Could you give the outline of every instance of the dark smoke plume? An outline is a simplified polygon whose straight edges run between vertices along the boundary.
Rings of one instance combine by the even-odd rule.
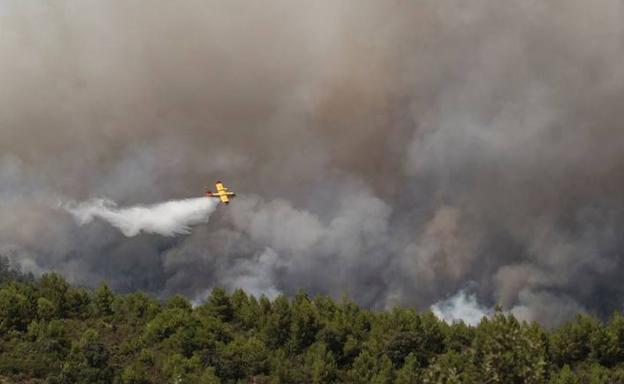
[[[58,271],[76,284],[93,284],[104,278],[120,291],[143,289],[162,296],[179,292],[199,301],[212,286],[241,287],[262,295],[290,294],[299,289],[336,296],[347,294],[365,306],[380,308],[401,304],[424,308],[464,291],[486,308],[497,303],[524,318],[554,324],[581,310],[603,315],[622,309],[624,233],[624,135],[621,116],[624,96],[624,5],[621,0],[571,0],[502,2],[497,0],[351,1],[137,1],[113,0],[104,2],[11,0],[0,3],[0,251],[30,272]],[[169,238],[147,233],[128,238],[99,220],[80,228],[67,213],[51,208],[53,202],[105,197],[125,206],[200,196],[205,186],[217,179],[225,180],[240,196],[230,207],[219,207],[208,224],[196,227],[190,235]]]

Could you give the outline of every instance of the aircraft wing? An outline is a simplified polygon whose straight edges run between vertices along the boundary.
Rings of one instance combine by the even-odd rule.
[[[219,198],[221,202],[225,204],[229,204],[230,200],[230,197],[233,197],[237,195],[233,192],[229,192],[227,187],[225,187],[221,181],[217,181],[215,185],[218,191],[213,193],[208,191],[206,194],[211,197],[215,197]]]

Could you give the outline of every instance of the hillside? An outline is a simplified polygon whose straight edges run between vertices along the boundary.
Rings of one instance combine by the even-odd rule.
[[[550,332],[535,324],[526,324],[500,312],[475,327],[459,324],[447,325],[428,312],[418,313],[409,307],[378,312],[361,308],[347,300],[337,302],[327,297],[310,297],[301,292],[290,299],[281,296],[271,301],[264,297],[257,298],[238,290],[230,294],[215,288],[204,303],[194,308],[184,297],[176,296],[162,303],[143,293],[116,295],[104,284],[92,291],[71,286],[58,274],[46,274],[37,279],[8,269],[5,261],[0,267],[0,383],[335,383],[624,383],[624,318],[617,313],[606,323],[585,315]]]

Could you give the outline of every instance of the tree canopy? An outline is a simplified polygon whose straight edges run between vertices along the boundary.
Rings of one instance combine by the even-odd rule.
[[[202,305],[192,306],[185,297],[175,296],[163,302],[142,293],[116,294],[104,283],[94,290],[73,287],[57,274],[46,274],[37,279],[8,269],[5,260],[0,262],[0,382],[33,383],[204,383],[506,383],[624,383],[624,317],[617,313],[605,322],[587,315],[581,315],[553,330],[542,329],[538,324],[522,322],[499,311],[474,327],[461,323],[447,324],[428,312],[421,313],[409,308],[396,308],[390,311],[374,311],[362,308],[347,300],[336,301],[326,296],[311,297],[301,292],[290,298],[280,296],[272,300],[252,296],[239,289],[231,293],[216,287]]]

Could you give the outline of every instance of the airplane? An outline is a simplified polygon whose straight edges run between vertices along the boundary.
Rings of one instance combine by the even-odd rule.
[[[227,187],[225,187],[221,181],[217,181],[215,185],[217,190],[217,192],[212,192],[208,189],[205,194],[208,198],[209,197],[219,198],[221,202],[225,204],[229,204],[231,198],[235,197],[237,195],[234,193],[229,191]]]

